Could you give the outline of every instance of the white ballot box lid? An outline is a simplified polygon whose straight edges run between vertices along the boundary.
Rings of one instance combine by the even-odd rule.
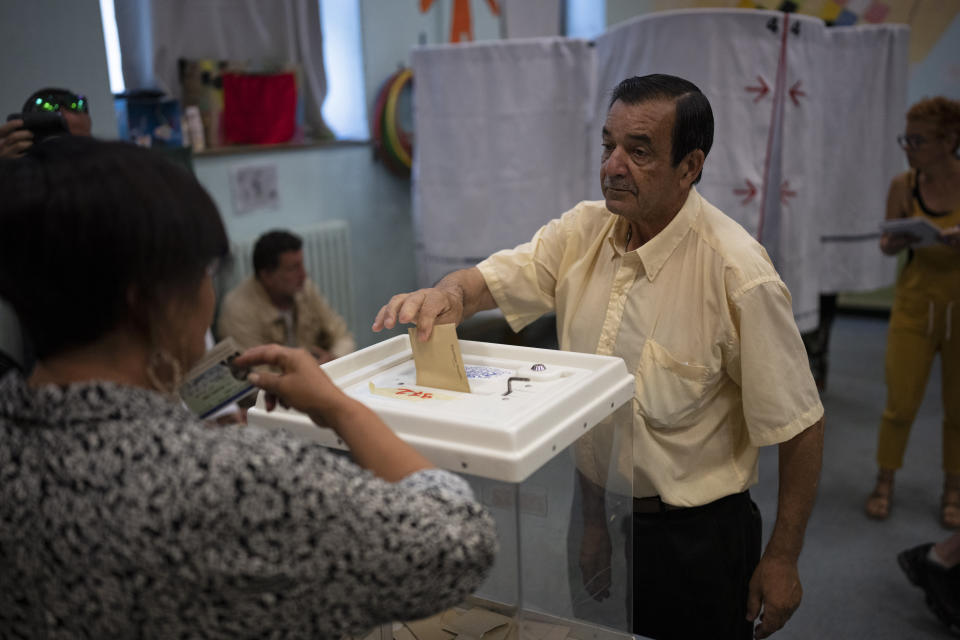
[[[323,369],[344,392],[369,407],[404,440],[441,468],[507,482],[521,482],[633,397],[634,381],[621,358],[617,357],[460,340],[460,346],[471,390],[470,394],[416,385],[416,372],[408,336],[396,336],[323,365]],[[333,448],[345,448],[344,444],[330,428],[318,427],[303,413],[279,407],[267,413],[262,392],[248,414],[249,425],[280,429]]]

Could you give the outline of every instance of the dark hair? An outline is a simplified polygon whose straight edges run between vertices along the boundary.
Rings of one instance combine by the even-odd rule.
[[[712,146],[714,131],[714,119],[710,104],[706,97],[695,84],[679,77],[662,74],[653,74],[644,76],[636,76],[624,80],[613,90],[607,110],[618,100],[631,105],[659,99],[674,99],[676,104],[675,120],[672,132],[672,147],[671,158],[674,168],[689,153],[696,149],[701,149],[706,157]],[[699,182],[702,175],[702,170],[693,183]]]
[[[119,142],[102,142],[88,137],[66,136],[32,146],[22,158],[0,160],[0,295],[14,307],[40,359],[94,341],[126,320],[148,322],[140,306],[153,308],[198,288],[210,263],[228,252],[227,236],[214,202],[191,174],[152,151]],[[137,308],[132,307],[127,293],[136,291]]]
[[[299,251],[302,247],[302,240],[299,236],[284,230],[275,229],[263,234],[255,243],[253,254],[253,261],[254,273],[258,275],[263,270],[269,271],[274,269],[278,266],[281,254],[290,251]]]
[[[52,87],[46,87],[38,90],[34,92],[26,99],[21,110],[24,113],[43,112],[37,106],[37,99],[45,100],[52,97],[57,103],[69,103],[75,101],[81,100],[86,104],[86,98],[75,93],[67,89]],[[87,108],[85,106],[82,111],[86,112]]]

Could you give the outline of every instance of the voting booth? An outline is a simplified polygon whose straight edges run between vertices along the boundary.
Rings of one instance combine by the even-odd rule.
[[[372,409],[403,439],[439,467],[462,475],[497,522],[500,551],[489,578],[475,593],[458,606],[423,621],[399,621],[371,631],[367,638],[472,638],[492,640],[630,637],[628,563],[624,556],[632,522],[632,443],[631,416],[634,381],[621,358],[469,341],[458,341],[469,393],[419,385],[409,336],[398,336],[323,365],[324,370],[343,391]],[[610,566],[597,571],[581,569],[583,530],[582,483],[589,483],[590,495],[602,495],[612,555]],[[304,414],[278,407],[267,413],[262,392],[248,414],[249,425],[279,429],[338,450],[346,447],[333,430],[317,426]]]

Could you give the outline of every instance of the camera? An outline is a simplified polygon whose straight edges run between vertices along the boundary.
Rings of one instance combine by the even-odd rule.
[[[7,117],[7,121],[18,119],[23,120],[22,128],[29,130],[33,133],[33,142],[38,143],[46,139],[70,134],[65,121],[59,112],[41,112],[39,113],[17,113],[11,114]]]

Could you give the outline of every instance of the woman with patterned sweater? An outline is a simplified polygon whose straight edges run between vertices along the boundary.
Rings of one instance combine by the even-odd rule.
[[[145,149],[67,136],[36,145],[22,158],[0,162],[0,295],[11,302],[34,343],[39,362],[28,379],[10,372],[0,384],[0,638],[132,637],[331,638],[361,632],[387,620],[422,618],[459,602],[482,582],[496,554],[495,525],[460,478],[437,469],[393,434],[373,413],[338,390],[306,352],[273,346],[251,350],[235,361],[241,366],[271,364],[283,374],[261,374],[253,381],[272,397],[333,428],[352,450],[353,462],[279,433],[254,428],[212,429],[190,414],[173,395],[181,376],[204,352],[204,336],[213,315],[212,271],[229,244],[215,204],[190,175]]]

